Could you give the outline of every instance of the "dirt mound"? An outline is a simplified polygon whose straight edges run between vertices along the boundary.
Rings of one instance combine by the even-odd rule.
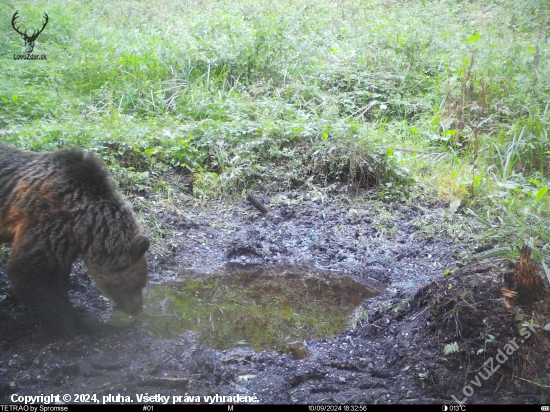
[[[426,390],[427,397],[417,399],[422,401],[430,398],[471,403],[546,403],[550,395],[550,362],[548,358],[550,346],[550,333],[542,327],[550,320],[550,301],[548,297],[527,306],[522,306],[502,294],[507,288],[506,280],[515,275],[516,269],[500,261],[467,266],[423,288],[411,299],[396,300],[391,308],[375,313],[359,330],[363,336],[374,336],[381,342],[388,338],[388,349],[395,351],[394,363],[387,373],[398,377],[405,373]],[[397,331],[393,335],[387,329]]]

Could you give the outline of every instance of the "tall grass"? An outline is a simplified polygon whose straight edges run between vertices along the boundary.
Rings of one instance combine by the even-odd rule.
[[[416,190],[402,185],[413,180],[436,187],[442,195],[462,197],[471,208],[515,225],[517,238],[535,238],[542,250],[550,237],[545,225],[510,218],[511,208],[527,208],[544,222],[548,215],[548,180],[550,143],[548,137],[550,82],[550,4],[549,0],[461,2],[453,1],[316,1],[306,0],[271,2],[248,0],[234,2],[150,0],[76,0],[69,2],[55,0],[0,3],[0,139],[25,149],[46,150],[75,144],[98,151],[113,168],[141,180],[145,171],[182,167],[194,177],[197,196],[230,195],[251,187],[266,190],[297,187],[308,182],[327,184],[346,182],[369,185],[382,183],[402,193]],[[39,26],[45,10],[51,20],[37,42],[34,53],[47,53],[48,61],[12,60],[12,55],[22,53],[23,42],[10,26],[11,16],[19,9],[23,28]]]

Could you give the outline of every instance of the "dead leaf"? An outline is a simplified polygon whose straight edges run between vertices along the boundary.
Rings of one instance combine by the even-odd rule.
[[[506,297],[513,298],[517,296],[518,294],[517,292],[507,289],[503,288],[505,289],[502,289],[502,294]]]
[[[461,200],[459,199],[457,199],[450,203],[449,210],[451,214],[455,214],[458,210],[461,204]]]

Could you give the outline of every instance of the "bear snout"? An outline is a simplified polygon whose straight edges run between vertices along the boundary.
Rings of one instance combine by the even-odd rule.
[[[143,308],[143,300],[141,295],[137,296],[130,297],[124,301],[122,306],[121,304],[121,309],[125,312],[130,315],[137,315],[142,312]]]

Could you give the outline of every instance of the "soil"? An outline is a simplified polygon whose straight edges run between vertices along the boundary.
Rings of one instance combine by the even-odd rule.
[[[333,336],[302,341],[307,358],[268,349],[257,352],[245,346],[220,351],[203,344],[197,332],[185,331],[171,338],[157,337],[139,321],[125,327],[104,326],[74,337],[57,336],[31,317],[11,296],[11,287],[4,272],[0,271],[0,403],[13,403],[12,395],[72,395],[68,403],[76,402],[75,395],[93,396],[77,400],[94,403],[113,402],[156,403],[162,400],[137,398],[139,394],[170,396],[168,403],[206,402],[205,396],[248,396],[241,399],[216,398],[215,402],[256,401],[263,403],[457,403],[545,403],[550,397],[549,332],[541,327],[550,319],[548,297],[524,307],[501,293],[513,279],[516,268],[499,259],[466,264],[467,246],[442,235],[433,236],[425,226],[449,216],[449,203],[413,205],[368,200],[368,193],[342,192],[331,196],[291,192],[257,198],[271,210],[265,215],[245,200],[200,202],[184,193],[172,193],[168,199],[158,201],[144,193],[129,195],[144,228],[154,241],[148,256],[151,288],[190,277],[240,274],[245,270],[288,268],[348,277],[382,293],[361,303],[347,329]],[[71,278],[73,304],[94,322],[107,323],[113,313],[112,304],[98,293],[80,262],[75,264]],[[487,372],[490,358],[494,360],[493,371]],[[118,394],[127,398],[107,398]]]

